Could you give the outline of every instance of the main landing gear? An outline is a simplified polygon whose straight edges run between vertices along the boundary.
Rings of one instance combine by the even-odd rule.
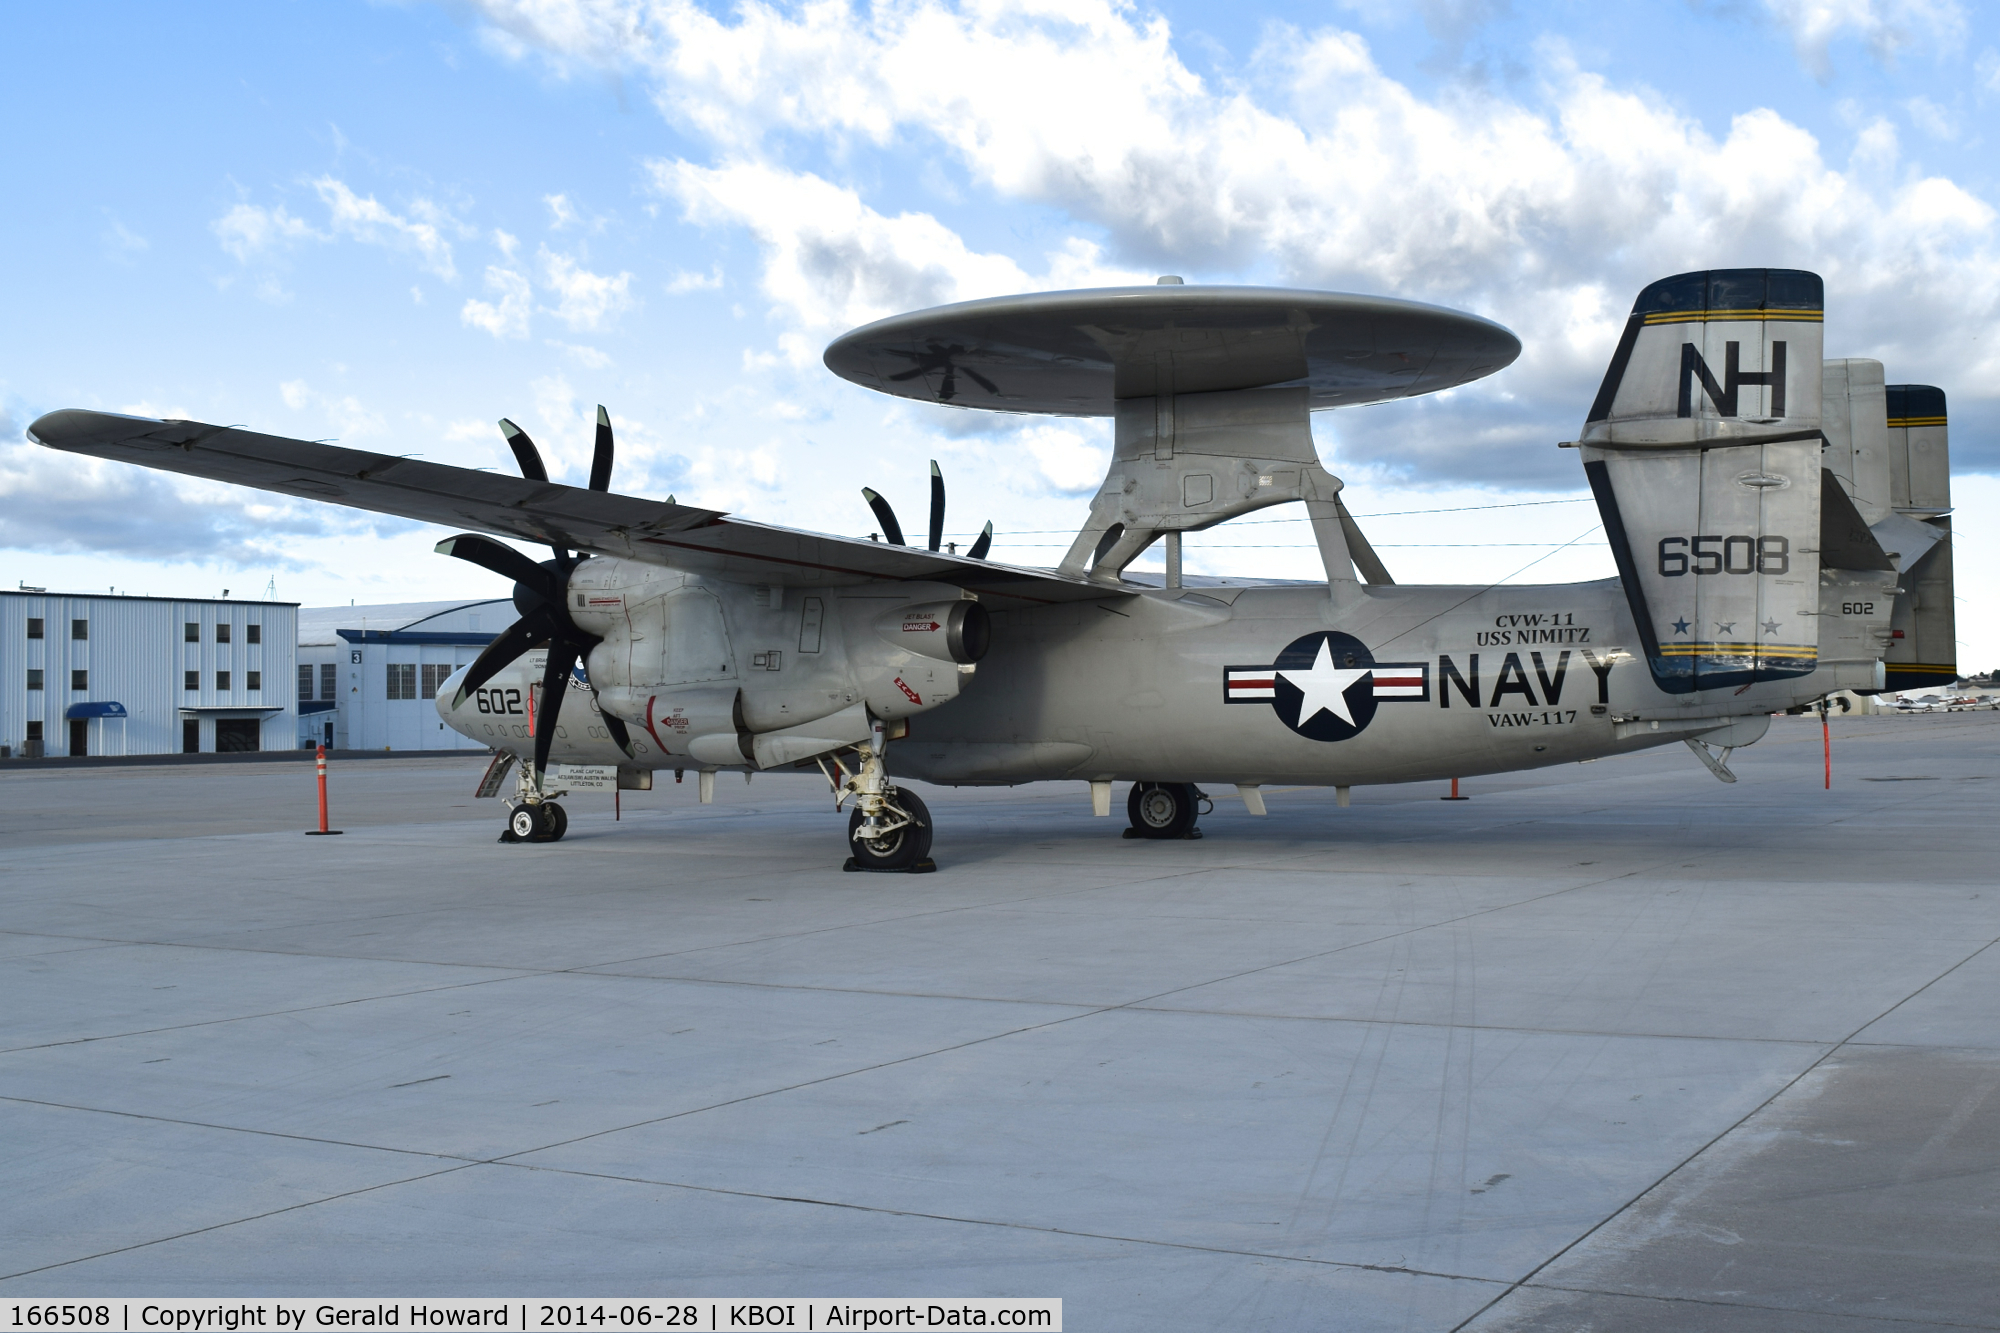
[[[1205,804],[1212,808],[1208,797],[1192,783],[1158,783],[1140,782],[1134,784],[1128,796],[1128,811],[1131,827],[1124,831],[1123,837],[1157,840],[1198,840],[1204,836],[1195,823]]]
[[[927,873],[937,868],[929,856],[933,832],[930,814],[924,802],[909,789],[888,785],[883,761],[887,738],[882,721],[873,721],[870,739],[856,748],[857,768],[850,773],[836,755],[818,761],[834,792],[836,811],[851,797],[855,801],[848,827],[850,855],[842,867],[844,871]]]

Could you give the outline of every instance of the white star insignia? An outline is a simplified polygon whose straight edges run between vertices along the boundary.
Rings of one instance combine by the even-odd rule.
[[[1329,712],[1352,727],[1354,720],[1344,693],[1361,679],[1371,674],[1372,668],[1347,669],[1335,667],[1327,640],[1322,638],[1316,660],[1309,671],[1280,670],[1278,676],[1300,690],[1303,696],[1296,725],[1303,727],[1321,712]]]

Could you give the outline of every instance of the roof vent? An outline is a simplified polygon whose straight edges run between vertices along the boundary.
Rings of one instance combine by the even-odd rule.
[[[1176,275],[1164,275],[1156,278],[1156,285],[1184,285],[1184,279]]]

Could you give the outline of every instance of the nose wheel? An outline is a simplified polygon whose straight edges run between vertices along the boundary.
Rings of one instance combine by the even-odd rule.
[[[1141,783],[1134,784],[1128,796],[1128,815],[1131,826],[1124,833],[1123,837],[1155,840],[1183,840],[1200,839],[1203,835],[1196,825],[1205,796],[1191,783]]]
[[[510,811],[506,827],[500,839],[503,842],[551,842],[561,840],[566,833],[568,825],[567,815],[563,807],[552,801],[519,804]]]

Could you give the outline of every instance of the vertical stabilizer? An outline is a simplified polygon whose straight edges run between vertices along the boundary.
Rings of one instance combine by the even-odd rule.
[[[1826,442],[1823,460],[1825,468],[1834,475],[1868,526],[1879,522],[1891,512],[1891,447],[1882,363],[1864,359],[1827,360],[1823,366],[1822,429]]]
[[[1885,388],[1891,502],[1895,517],[1877,530],[1885,545],[1895,546],[1901,577],[1885,665],[1885,685],[1892,690],[1949,685],[1957,678],[1954,588],[1946,395],[1940,388],[1920,385],[1896,385]]]
[[[1816,274],[1796,270],[1740,268],[1678,275],[1650,285],[1638,296],[1578,442],[1655,682],[1667,693],[1687,694],[1807,675],[1816,668],[1818,647],[1822,378],[1822,282]]]

